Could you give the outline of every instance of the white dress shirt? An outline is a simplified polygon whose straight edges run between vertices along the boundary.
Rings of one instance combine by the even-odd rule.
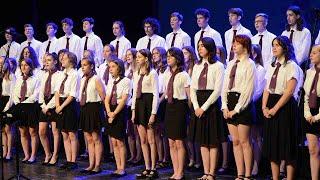
[[[199,59],[197,44],[200,38],[201,32],[204,31],[203,36],[204,37],[209,37],[213,39],[215,43],[216,46],[223,46],[222,41],[222,39],[220,33],[212,28],[208,25],[207,26],[207,27],[198,31],[194,36],[194,42],[195,52]]]
[[[240,24],[234,29],[232,28],[226,31],[224,35],[225,37],[225,42],[227,53],[227,63],[228,63],[230,52],[232,46],[233,34],[234,34],[233,30],[237,30],[236,35],[242,34],[240,35],[246,35],[250,37],[251,38],[252,36],[251,31]]]
[[[102,81],[105,86],[106,89],[106,87],[108,82],[105,82],[104,75],[104,73],[108,65],[106,60],[104,63],[99,66],[96,70],[97,74]],[[112,75],[110,73],[110,69],[109,72],[109,77],[108,81],[112,79]]]
[[[309,95],[312,84],[316,73],[314,66],[311,67],[311,68],[307,70],[306,77],[304,84],[305,95],[304,108],[304,117],[307,118],[312,116],[311,111],[310,113],[309,100]],[[317,97],[320,97],[320,82],[318,81],[316,89],[317,89]],[[314,116],[316,121],[320,120],[320,113],[318,113],[318,114]]]
[[[69,41],[69,51],[73,53],[77,56],[77,62],[79,63],[81,59],[79,58],[83,57],[81,55],[82,50],[81,49],[81,38],[73,33],[69,36],[68,37],[70,38]],[[62,49],[66,49],[67,40],[67,35],[64,35],[58,39],[58,43],[57,52],[61,50]]]
[[[315,44],[320,44],[320,29],[317,37],[315,41]]]
[[[189,97],[187,97],[186,88],[188,88],[190,85],[191,81],[190,77],[186,71],[182,71],[182,72],[177,73],[174,78],[173,85],[173,98],[176,99],[181,100],[185,100]],[[172,75],[172,74],[169,69],[168,71],[166,71],[163,79],[164,87],[164,92],[166,92],[165,98],[167,99],[168,98],[167,94],[168,84],[170,79]]]
[[[234,108],[235,112],[239,113],[240,112],[247,107],[252,100],[254,92],[254,90],[256,79],[256,66],[254,61],[249,58],[242,58],[244,59],[239,59],[240,61],[237,65],[236,74],[235,72],[234,87],[229,90],[228,88],[230,77],[231,70],[236,61],[236,59],[231,60],[228,64],[224,78],[223,84],[222,95],[221,93],[222,103],[222,108],[220,109],[226,109],[228,104],[227,97],[228,92],[235,92],[240,93],[240,96],[238,102]]]
[[[303,28],[302,31],[298,31],[295,26],[290,29],[290,31],[283,31],[281,35],[286,36],[289,38],[290,38],[291,30],[294,30],[292,42],[293,45],[296,58],[298,64],[301,65],[304,61],[308,59],[309,55],[310,48],[311,44],[311,35],[310,31],[306,28]]]
[[[100,78],[96,75],[93,75],[88,81],[88,82],[86,90],[86,103],[93,102],[100,102],[102,101],[100,96],[96,88],[96,81],[99,80],[100,82]],[[82,96],[84,85],[86,80],[86,76],[83,76],[81,80],[80,87],[79,99],[80,101]]]
[[[85,36],[81,38],[81,45],[80,47],[81,51],[80,55],[81,59],[80,60],[83,58],[84,48],[85,43],[86,39],[86,37],[88,37],[87,44],[87,48],[88,50],[92,50],[94,53],[94,58],[96,66],[97,67],[101,64],[103,63],[103,56],[102,58],[103,50],[103,46],[102,41],[100,37],[94,34],[94,32],[92,32],[87,35],[89,36]]]
[[[17,60],[17,62],[20,57],[20,44],[14,41],[12,41],[10,46],[9,53],[9,58],[13,58]],[[10,43],[7,43],[1,47],[0,50],[0,56],[4,56],[5,57],[7,53],[8,47]]]
[[[34,38],[29,42],[31,42],[30,46],[33,48],[38,58],[39,58],[40,48],[42,44],[43,43],[39,41]],[[28,46],[28,42],[30,41],[27,40],[23,42],[22,42],[20,46],[19,55],[20,55],[23,49]]]
[[[52,37],[54,38],[49,39],[42,43],[41,47],[40,45],[39,59],[40,67],[43,67],[43,58],[46,52],[47,47],[49,43],[49,41],[51,41],[48,53],[52,53],[54,52],[58,54],[57,48],[58,46],[58,39],[56,37]]]
[[[217,61],[216,63],[211,64],[206,60],[201,60],[203,61],[199,64],[195,64],[193,68],[191,79],[190,94],[191,101],[195,110],[199,108],[200,108],[205,111],[210,107],[210,105],[214,104],[219,97],[221,93],[222,85],[224,74],[224,66],[221,62]],[[208,67],[207,80],[206,90],[213,90],[212,94],[209,97],[205,103],[200,107],[199,106],[197,98],[196,91],[198,90],[199,78],[202,71],[205,63],[208,63]]]
[[[127,50],[131,48],[131,42],[124,36],[119,37],[121,38],[117,38],[110,42],[110,44],[114,46],[115,49],[116,47],[117,41],[119,41],[118,57],[120,59],[125,60],[126,52]]]
[[[142,82],[142,89],[141,93],[151,93],[153,94],[152,109],[151,113],[154,114],[158,113],[157,112],[159,101],[159,83],[158,76],[157,72],[153,69],[152,68],[148,75],[144,75]],[[140,78],[140,74],[138,74],[138,71],[134,73],[133,83],[133,87],[132,106],[132,110],[136,109],[135,108],[136,102],[136,98],[137,88],[138,82]]]
[[[128,104],[128,101],[129,103],[132,92],[132,87],[130,78],[124,77],[117,83],[116,88],[116,94],[117,104],[119,104],[123,95],[128,95],[127,103],[126,101],[125,104]],[[113,86],[115,79],[113,78],[111,78],[108,83],[106,91],[106,96],[109,96],[111,101],[111,95]],[[119,80],[119,76],[116,80],[117,81]]]
[[[59,93],[61,84],[65,78],[66,75],[64,74],[68,74],[67,80],[65,82],[64,86],[64,90],[62,94],[60,94],[60,97],[64,97],[66,98],[69,96],[71,96],[77,99],[79,96],[80,77],[78,74],[76,69],[71,69],[67,72],[66,73],[66,69],[60,73],[60,77],[58,77],[58,83],[54,91]]]
[[[9,100],[4,108],[2,112],[6,112],[12,105],[13,101],[12,97],[16,81],[15,75],[14,74],[10,74],[9,79],[5,79],[4,77],[1,86],[2,84],[2,96],[9,96]]]
[[[177,33],[175,39],[173,47],[176,47],[181,49],[185,46],[191,46],[191,39],[189,35],[180,28],[180,29],[175,32],[172,32],[166,35],[166,49],[167,51],[170,47],[171,49],[171,45],[174,35],[174,33]]]
[[[164,85],[165,87],[164,80],[164,76],[167,71],[170,71],[168,66],[163,73],[162,73],[160,70],[158,75],[159,85],[159,94],[163,94],[164,92]]]
[[[266,77],[265,77],[267,81],[265,89],[269,91],[269,93],[273,94],[277,94],[282,95],[286,88],[287,88],[287,84],[289,80],[294,79],[296,79],[297,83],[297,85],[293,95],[295,98],[296,100],[298,97],[298,93],[299,89],[298,85],[299,83],[299,79],[301,79],[299,71],[298,66],[295,62],[290,60],[285,64],[284,63],[284,59],[280,60],[278,60],[274,63],[280,62],[281,65],[279,69],[277,77],[276,86],[274,92],[269,89],[270,84],[271,80],[272,77],[276,68],[276,64],[274,67],[271,65],[267,68]]]
[[[55,106],[55,98],[53,95],[53,97],[46,105],[44,97],[45,89],[45,85],[47,80],[49,76],[49,72],[45,72],[40,78],[40,83],[39,100],[39,104],[43,104],[41,106],[41,108],[49,109],[53,109]],[[50,92],[51,95],[54,94],[56,87],[60,84],[59,79],[60,81],[59,77],[60,77],[62,72],[58,71],[56,71],[56,72],[52,74],[51,81],[51,88]]]
[[[265,76],[266,72],[265,68],[260,65],[261,64],[256,64],[256,81],[254,89],[253,102],[257,101],[262,95],[266,84],[266,81]]]
[[[152,53],[153,48],[157,47],[161,47],[165,48],[165,39],[162,37],[156,34],[152,35],[151,37],[147,36],[147,35],[139,39],[137,43],[136,48],[137,50],[146,49],[147,49],[147,44],[148,46],[149,39],[151,39],[151,43],[150,50]]]
[[[23,79],[21,78],[17,78],[13,93],[13,102],[14,104],[23,103],[33,103],[37,101],[38,101],[39,93],[39,88],[40,82],[38,78],[33,75],[26,80],[27,84],[27,88],[26,95],[25,94],[26,99],[22,102],[20,102],[19,98],[21,98],[20,94],[21,90],[22,82],[23,84]]]
[[[251,38],[252,42],[252,44],[259,44],[260,38],[261,36],[259,35],[262,35],[262,53],[263,65],[264,67],[268,67],[271,64],[273,56],[272,51],[272,42],[276,35],[265,30],[265,31],[261,33],[257,33],[256,35]]]

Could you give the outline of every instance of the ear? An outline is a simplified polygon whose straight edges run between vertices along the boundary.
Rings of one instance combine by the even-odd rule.
[[[238,21],[240,21],[242,17],[240,16],[237,17]]]

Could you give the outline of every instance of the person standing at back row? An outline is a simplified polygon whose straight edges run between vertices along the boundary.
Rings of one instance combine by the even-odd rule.
[[[181,49],[185,46],[190,46],[191,44],[191,39],[189,35],[180,28],[181,25],[183,21],[183,16],[178,12],[173,12],[170,17],[170,23],[171,27],[173,30],[174,31],[166,35],[166,49],[168,49],[172,47],[176,47]]]
[[[198,48],[197,48],[199,40],[200,40],[204,37],[208,37],[212,38],[215,42],[216,46],[222,46],[222,41],[220,33],[210,27],[208,23],[210,18],[210,13],[207,9],[203,8],[198,8],[200,9],[196,9],[195,14],[197,21],[198,27],[202,28],[194,35],[194,42],[195,52],[198,57],[199,57],[198,52]]]
[[[44,69],[43,67],[45,66],[45,54],[49,53],[53,53],[53,52],[57,53],[57,45],[58,39],[57,41],[56,35],[58,28],[58,27],[55,23],[51,22],[50,22],[46,24],[46,33],[49,39],[42,43],[42,44],[40,48],[39,55],[39,59],[40,67]]]
[[[17,34],[15,28],[11,27],[8,27],[4,32],[6,41],[7,41],[5,45],[3,45],[0,49],[0,56],[2,56],[8,58],[14,58],[15,60],[19,59],[19,56],[20,44],[15,41],[16,39]]]
[[[35,50],[37,57],[39,57],[39,55],[40,47],[42,43],[34,38],[34,29],[32,25],[30,24],[25,24],[24,27],[24,33],[27,39],[26,41],[25,39],[25,41],[21,43],[19,54],[21,54],[22,51],[25,47],[30,46]]]
[[[160,32],[160,25],[158,20],[154,18],[148,17],[143,21],[144,29],[146,36],[143,37],[138,40],[136,48],[138,51],[142,49],[148,49],[151,53],[153,49],[155,47],[165,47],[165,39],[157,34]]]
[[[225,32],[225,42],[227,53],[227,63],[233,59],[234,59],[234,55],[235,55],[232,49],[232,45],[234,41],[235,36],[241,34],[249,36],[251,39],[252,35],[251,33],[248,29],[241,25],[240,19],[241,20],[243,16],[243,10],[239,8],[232,8],[228,10],[228,14],[229,22],[231,26],[231,28]]]
[[[320,31],[319,29],[319,33],[315,41],[315,44],[319,44],[320,42]]]
[[[115,21],[114,23],[113,21],[113,25],[112,27],[113,33],[116,38],[112,41],[109,43],[115,47],[115,52],[118,58],[123,60],[124,62],[126,58],[126,51],[131,48],[131,43],[125,36],[125,30],[123,22],[119,21]]]

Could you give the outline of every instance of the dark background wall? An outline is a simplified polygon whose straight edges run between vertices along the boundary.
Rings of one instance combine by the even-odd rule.
[[[94,18],[96,22],[94,32],[102,38],[104,44],[109,42],[114,38],[112,32],[112,22],[116,20],[121,20],[125,23],[128,39],[135,45],[139,37],[143,36],[142,21],[145,17],[152,16],[160,19],[161,25],[161,31],[160,35],[164,36],[171,31],[169,20],[170,13],[174,11],[178,11],[184,15],[183,29],[193,38],[194,34],[198,29],[194,14],[195,8],[204,7],[211,11],[211,18],[209,24],[223,35],[226,30],[230,28],[227,15],[227,10],[232,7],[241,7],[244,11],[244,16],[242,20],[242,24],[251,30],[254,35],[256,33],[253,24],[255,14],[259,12],[266,12],[270,17],[268,30],[278,35],[283,31],[286,20],[285,12],[287,7],[292,4],[300,5],[304,11],[307,22],[308,28],[312,31],[314,24],[313,8],[317,7],[320,8],[320,0],[225,0],[221,1],[205,0],[141,0],[137,1],[101,0],[71,0],[67,1],[59,0],[7,0],[2,6],[0,21],[0,44],[4,44],[3,31],[7,26],[14,26],[21,35],[23,35],[23,24],[30,23],[34,25],[36,30],[36,38],[42,41],[46,40],[45,29],[45,24],[50,21],[55,21],[59,27],[57,38],[63,35],[60,22],[64,17],[71,17],[74,21],[74,32],[81,37],[84,36],[81,20],[86,16],[90,16]],[[18,42],[25,40],[25,36],[21,36],[18,40]],[[319,26],[315,27],[318,33]]]

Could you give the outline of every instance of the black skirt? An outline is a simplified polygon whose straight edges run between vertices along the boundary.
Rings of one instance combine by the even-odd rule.
[[[278,161],[282,160],[291,161],[296,159],[297,151],[297,137],[296,128],[297,108],[297,104],[294,98],[292,96],[289,101],[280,109],[278,111],[273,117],[269,118],[265,118],[264,125],[263,138],[264,142],[263,143],[263,155],[268,159],[272,161]],[[278,101],[281,97],[281,95],[275,94],[269,94],[267,105],[269,109],[273,108]]]
[[[249,103],[247,107],[238,113],[234,115],[232,119],[227,119],[227,123],[230,124],[237,126],[240,124],[249,126],[252,124],[253,118],[253,117],[255,114],[254,110],[253,105],[252,103]],[[238,102],[240,95],[240,93],[234,92],[228,92],[227,97],[227,106],[229,111],[235,110],[234,109],[235,107]]]
[[[40,108],[38,103],[36,102],[34,103],[19,103],[13,106],[12,106],[10,111],[13,116],[13,121],[15,121],[17,122],[17,126],[22,127],[32,127],[34,128],[39,126],[39,112]]]
[[[151,116],[152,108],[153,94],[151,93],[142,93],[140,98],[138,98],[136,99],[135,110],[135,124],[144,126],[145,127],[149,126],[148,125],[150,116]]]
[[[262,109],[262,95],[261,97],[257,99],[254,103],[254,106],[253,106],[255,114],[254,115],[253,120],[253,124],[258,126],[262,126],[263,125],[264,117]]]
[[[320,135],[320,123],[319,121],[312,124],[308,123],[304,117],[304,121],[303,123],[306,134],[311,134],[315,135],[319,137]],[[310,111],[312,115],[313,116],[317,115],[319,113],[320,101],[320,97],[317,97],[317,108],[310,108]]]
[[[90,102],[88,103],[87,103],[83,106],[80,107],[80,114],[79,125],[79,129],[81,129],[85,132],[90,132],[90,133],[94,131],[99,133],[102,127],[102,122],[105,118],[103,107],[103,104],[100,102]]]
[[[159,123],[163,123],[165,118],[166,106],[167,102],[166,104],[166,100],[164,100],[159,104],[157,112],[157,117],[156,115],[157,120]],[[163,94],[159,94],[159,99],[162,95]]]
[[[4,109],[6,105],[10,98],[9,96],[0,96],[0,120],[2,125],[7,124],[11,124],[11,120],[10,119],[5,117],[5,113],[1,111],[5,110]]]
[[[187,112],[186,114],[188,107],[187,100],[178,100],[174,99],[172,103],[166,103],[165,116],[164,121],[165,133],[166,137],[167,137],[174,140],[182,140],[187,137],[186,136],[187,116]]]
[[[112,123],[108,123],[108,115],[106,121],[107,122],[106,129],[107,134],[108,134],[112,137],[116,139],[120,139],[121,140],[125,138],[126,136],[126,131],[127,117],[127,113],[128,109],[126,105],[115,117],[115,118]],[[117,105],[110,105],[110,109],[112,112],[116,109]]]
[[[42,109],[40,106],[39,122],[56,122],[57,116],[56,111],[55,113],[55,108],[49,109],[48,110],[46,114],[45,115],[42,111]],[[49,103],[49,102],[53,97],[54,99],[54,94],[53,94],[49,97],[51,98],[45,98],[45,104]]]
[[[61,130],[68,131],[76,131],[78,130],[79,114],[79,104],[74,97],[73,100],[64,108],[63,109],[59,115],[58,113],[57,120],[57,128]],[[64,98],[60,97],[59,100],[61,105],[67,98]]]
[[[201,118],[196,117],[194,110],[193,112],[192,110],[191,117],[189,128],[189,140],[197,142],[202,146],[216,146],[221,142],[223,141],[225,132],[223,124],[222,113],[220,110],[221,106],[221,102],[220,97],[216,102],[209,107],[203,114]],[[197,90],[196,94],[197,96],[198,103],[200,107],[204,104],[212,93],[214,91],[210,90]]]

